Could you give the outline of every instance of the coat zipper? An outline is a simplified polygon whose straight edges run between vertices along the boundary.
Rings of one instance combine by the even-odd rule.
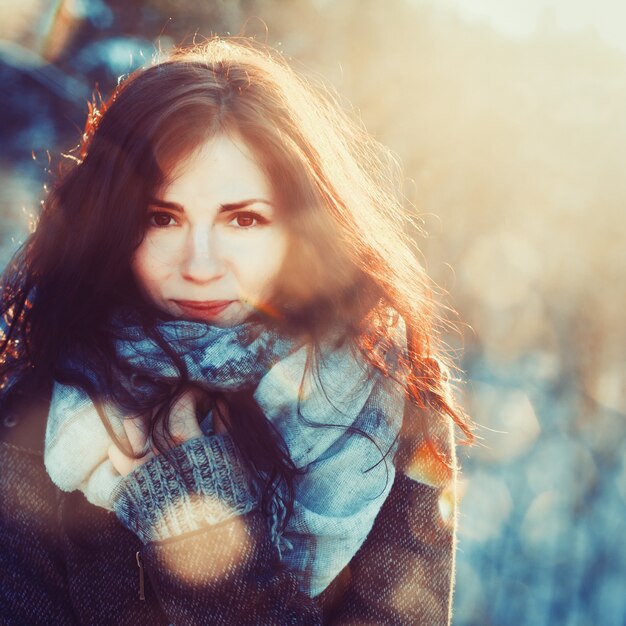
[[[136,553],[136,559],[139,569],[139,599],[143,601],[145,600],[144,585],[144,572],[143,565],[139,550]]]

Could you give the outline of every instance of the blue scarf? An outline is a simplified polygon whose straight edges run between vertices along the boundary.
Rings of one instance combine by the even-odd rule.
[[[314,372],[307,370],[309,349],[250,323],[230,328],[217,328],[201,323],[176,320],[159,324],[158,333],[184,364],[191,380],[213,391],[254,390],[255,400],[282,436],[294,465],[308,470],[297,482],[293,515],[284,534],[284,561],[295,569],[306,573],[307,591],[313,595],[319,593],[349,561],[364,540],[393,482],[394,470],[391,458],[381,463],[381,457],[392,449],[402,421],[403,397],[401,387],[367,363],[349,346],[336,347],[330,342],[324,343]],[[91,397],[80,388],[55,383],[48,418],[44,459],[48,473],[55,484],[64,491],[81,490],[92,504],[115,511],[112,497],[124,479],[116,472],[107,456],[111,441]],[[127,316],[120,316],[114,324],[120,388],[149,401],[159,382],[172,382],[179,373],[170,357]],[[116,406],[96,373],[77,358],[68,357],[62,366],[69,371],[77,368],[86,373],[115,432],[123,439],[123,418],[128,416],[122,407]],[[380,352],[392,369],[404,347],[404,325],[397,325],[397,343]],[[346,427],[354,427],[367,434],[367,438],[347,431]],[[318,428],[318,424],[333,424],[338,428]]]

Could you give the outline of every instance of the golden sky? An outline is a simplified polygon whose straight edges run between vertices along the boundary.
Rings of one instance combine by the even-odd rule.
[[[571,32],[594,30],[601,39],[618,47],[626,53],[626,2],[621,0],[466,0],[437,0],[436,4],[450,7],[457,10],[464,17],[487,22],[499,31],[516,38],[533,36],[544,22],[553,22],[560,30]],[[415,0],[416,5],[424,0]]]

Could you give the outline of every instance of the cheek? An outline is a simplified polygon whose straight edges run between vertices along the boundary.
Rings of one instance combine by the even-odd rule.
[[[245,292],[259,296],[268,296],[283,266],[287,249],[287,235],[280,231],[267,233],[254,242],[249,241],[247,245],[241,247],[238,255],[232,260],[240,285]]]
[[[165,276],[166,266],[158,260],[158,256],[154,254],[154,247],[148,240],[144,240],[134,254],[131,264],[132,271],[139,286],[149,293],[152,293],[159,285]]]

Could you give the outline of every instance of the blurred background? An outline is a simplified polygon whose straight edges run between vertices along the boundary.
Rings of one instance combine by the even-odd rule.
[[[525,2],[479,0],[0,0],[0,262],[4,265],[29,230],[55,163],[78,144],[93,87],[107,97],[121,75],[149,62],[157,50],[215,33],[252,35],[281,49],[302,73],[329,81],[353,106],[371,132],[397,154],[405,170],[407,195],[420,213],[427,235],[418,242],[430,273],[462,320],[461,333],[447,338],[466,374],[462,400],[479,425],[480,445],[459,451],[464,466],[454,625],[623,626],[626,622],[626,418],[626,283],[626,171],[626,7],[617,0],[534,0]]]

